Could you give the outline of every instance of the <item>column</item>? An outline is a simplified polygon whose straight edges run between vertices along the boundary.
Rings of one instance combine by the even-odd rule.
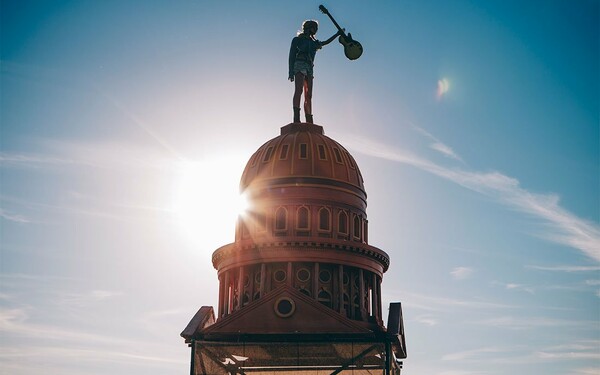
[[[261,264],[261,276],[260,291],[260,295],[261,299],[263,297],[265,292],[266,272],[266,266],[263,262],[263,264]]]
[[[339,311],[341,314],[345,314],[344,303],[344,294],[343,273],[343,265],[339,265],[338,269],[339,277],[338,275],[339,283]]]
[[[238,282],[238,304],[236,307],[237,310],[241,309],[243,304],[244,286],[243,282],[244,276],[244,267],[240,267],[239,269]]]

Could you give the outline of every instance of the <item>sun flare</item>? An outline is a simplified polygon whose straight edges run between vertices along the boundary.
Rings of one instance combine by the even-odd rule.
[[[450,82],[447,78],[443,78],[439,80],[438,79],[437,90],[437,95],[438,99],[442,98],[450,89]]]
[[[183,161],[178,166],[178,179],[175,189],[173,208],[179,226],[185,235],[196,244],[204,244],[208,246],[219,246],[231,242],[234,238],[236,218],[246,210],[248,204],[243,194],[238,193],[239,181],[246,161],[240,158],[220,158],[200,161]]]

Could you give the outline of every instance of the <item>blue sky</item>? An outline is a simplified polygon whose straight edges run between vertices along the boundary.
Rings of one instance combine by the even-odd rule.
[[[234,240],[234,192],[249,155],[292,120],[292,84],[286,80],[289,43],[305,18],[320,21],[319,38],[325,39],[336,31],[315,1],[108,1],[3,1],[1,10],[0,255],[0,367],[5,373],[102,374],[180,374],[188,371],[189,350],[178,335],[201,305],[216,305],[217,279],[209,259],[216,248]],[[339,22],[361,42],[366,52],[357,61],[347,61],[337,41],[319,51],[315,62],[314,120],[354,155],[362,171],[368,195],[369,242],[390,254],[392,263],[383,281],[384,303],[402,301],[409,354],[403,374],[469,375],[474,374],[598,374],[600,370],[600,256],[599,5],[597,1],[455,1],[332,1],[324,3]],[[439,82],[447,82],[447,91],[438,96]]]

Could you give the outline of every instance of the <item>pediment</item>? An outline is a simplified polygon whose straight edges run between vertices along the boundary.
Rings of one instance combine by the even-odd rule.
[[[254,301],[228,316],[220,319],[214,324],[202,330],[202,334],[282,334],[296,333],[301,334],[330,334],[367,333],[371,331],[337,312],[323,305],[289,286],[283,286],[272,291],[258,300]]]

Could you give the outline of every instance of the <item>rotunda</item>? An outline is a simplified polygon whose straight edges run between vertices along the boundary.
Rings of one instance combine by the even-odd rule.
[[[218,249],[213,255],[213,265],[218,271],[220,283],[219,317],[223,317],[236,311],[282,285],[289,285],[322,304],[354,320],[367,324],[374,329],[381,327],[381,279],[389,264],[389,257],[385,252],[368,244],[367,198],[360,169],[351,154],[341,145],[325,135],[321,126],[304,123],[287,125],[281,129],[281,135],[265,143],[252,155],[242,175],[240,189],[249,201],[250,209],[238,219],[235,242]]]
[[[216,317],[211,306],[203,306],[181,334],[192,347],[192,374],[218,373],[271,372],[318,374],[323,370],[331,370],[333,374],[350,372],[369,374],[380,368],[382,374],[399,373],[406,354],[400,303],[390,303],[387,328],[383,325],[381,289],[382,279],[389,266],[389,255],[368,243],[367,197],[361,172],[354,158],[342,145],[325,135],[322,126],[308,123],[292,123],[282,127],[280,135],[264,143],[250,158],[241,176],[240,189],[249,202],[249,209],[237,219],[234,242],[221,247],[212,254],[212,262],[219,279],[219,298]]]

